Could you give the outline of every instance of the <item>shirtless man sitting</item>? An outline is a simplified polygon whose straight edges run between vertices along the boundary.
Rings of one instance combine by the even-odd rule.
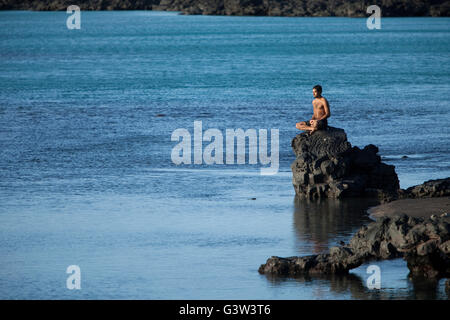
[[[329,103],[325,98],[321,96],[322,91],[322,87],[319,85],[315,85],[312,91],[315,99],[312,101],[313,107],[313,115],[311,120],[305,121],[300,122],[296,124],[296,128],[300,130],[310,131],[310,135],[311,134],[318,130],[324,130],[328,127],[327,119],[330,115]]]

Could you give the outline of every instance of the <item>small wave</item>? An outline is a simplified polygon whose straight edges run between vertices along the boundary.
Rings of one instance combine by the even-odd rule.
[[[381,157],[383,161],[384,160],[391,160],[406,159],[404,160],[411,159],[415,159],[413,160],[421,159],[425,159],[430,156],[428,156],[424,154],[406,154],[402,155],[384,155]]]
[[[200,173],[204,174],[225,175],[242,175],[251,176],[260,175],[260,168],[252,170],[232,169],[225,169],[221,168],[213,169],[200,169],[168,168],[153,168],[149,171],[162,172],[177,172]],[[289,176],[292,174],[291,171],[280,171],[274,176]]]

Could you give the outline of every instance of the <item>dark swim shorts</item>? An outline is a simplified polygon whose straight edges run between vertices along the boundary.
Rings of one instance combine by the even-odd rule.
[[[318,123],[317,130],[322,130],[326,129],[328,125],[327,120],[328,119],[324,119],[322,120],[318,120]],[[304,122],[309,126],[311,126],[310,120],[308,120],[306,121]]]

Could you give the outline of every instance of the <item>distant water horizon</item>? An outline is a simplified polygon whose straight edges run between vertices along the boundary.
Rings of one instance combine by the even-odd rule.
[[[450,176],[449,124],[450,116],[450,18],[382,18],[382,30],[367,30],[365,18],[328,18],[189,16],[170,12],[136,11],[81,12],[81,30],[66,29],[66,12],[0,11],[0,237],[0,299],[447,299],[442,280],[432,288],[410,281],[404,260],[376,262],[382,270],[382,289],[375,292],[366,287],[366,264],[342,278],[272,279],[257,273],[258,266],[271,256],[294,256],[321,252],[341,241],[347,241],[357,229],[370,221],[365,200],[327,200],[317,203],[296,201],[290,166],[295,158],[290,144],[298,132],[294,123],[312,117],[312,87],[320,83],[332,109],[329,125],[344,129],[352,146],[377,145],[382,161],[395,166],[402,188]],[[261,177],[258,165],[175,165],[171,159],[171,133],[180,127],[192,131],[195,120],[202,120],[203,129],[279,129],[279,174]],[[81,290],[66,289],[66,267],[77,264],[82,271]]]

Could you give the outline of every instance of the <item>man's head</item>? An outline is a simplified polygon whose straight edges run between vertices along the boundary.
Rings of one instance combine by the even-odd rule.
[[[312,92],[313,90],[313,96],[316,98],[321,96],[322,91],[322,87],[320,85],[316,85],[315,87],[314,85]]]

